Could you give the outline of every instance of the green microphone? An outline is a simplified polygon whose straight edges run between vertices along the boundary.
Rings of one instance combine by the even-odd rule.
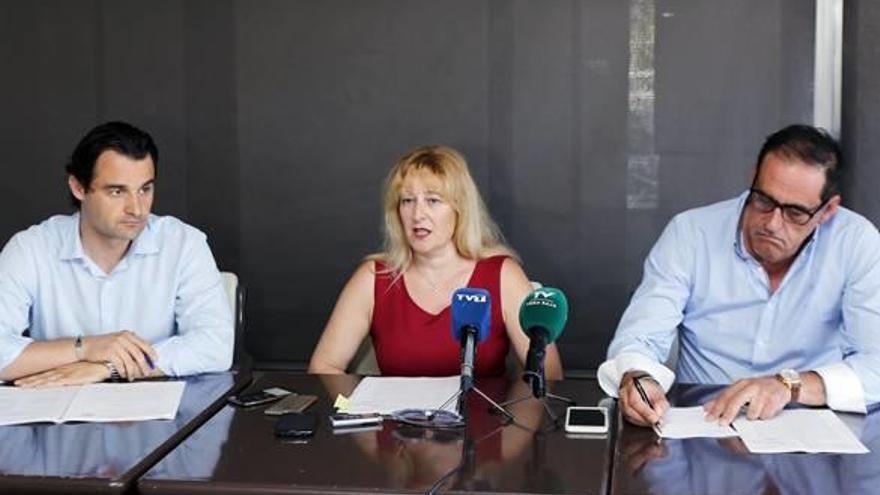
[[[533,395],[537,398],[542,398],[546,395],[544,366],[546,345],[556,341],[564,329],[568,314],[568,302],[562,291],[551,287],[543,287],[532,291],[523,302],[520,309],[519,319],[521,327],[530,340],[530,346],[527,354],[523,376],[523,380],[531,385]]]

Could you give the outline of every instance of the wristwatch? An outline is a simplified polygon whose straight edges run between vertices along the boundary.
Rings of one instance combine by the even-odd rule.
[[[83,343],[83,335],[76,335],[74,343],[74,348],[76,359],[79,361],[83,361],[85,358]]]
[[[122,378],[120,374],[114,364],[110,361],[104,361],[103,364],[107,367],[110,374],[109,381],[114,382],[121,382]]]
[[[802,384],[802,382],[799,373],[793,369],[784,369],[777,373],[775,377],[791,391],[791,403],[797,403]]]

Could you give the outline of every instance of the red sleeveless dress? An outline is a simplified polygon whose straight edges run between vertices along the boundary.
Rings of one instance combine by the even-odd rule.
[[[383,376],[447,376],[460,374],[460,344],[452,337],[450,307],[444,308],[439,314],[433,315],[416,305],[409,295],[403,276],[392,284],[393,276],[388,273],[380,273],[387,268],[381,261],[375,261],[374,307],[370,330],[378,364]],[[500,255],[478,261],[467,286],[489,290],[491,300],[491,330],[488,338],[478,344],[475,365],[475,376],[499,376],[505,374],[505,360],[510,346],[502,315],[500,281],[501,268],[506,256]]]

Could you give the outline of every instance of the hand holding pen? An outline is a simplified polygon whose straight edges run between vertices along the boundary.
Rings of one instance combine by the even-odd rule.
[[[652,402],[642,386],[640,381],[640,377],[633,377],[634,386],[639,394],[642,401],[650,408],[656,412],[656,410]],[[659,419],[652,423],[652,428],[658,437],[662,437],[662,432],[660,427],[660,423]]]
[[[640,371],[632,371],[625,374],[620,384],[620,405],[623,416],[632,423],[642,426],[651,426],[659,437],[661,430],[660,419],[669,407],[665,394],[661,386],[648,374]]]

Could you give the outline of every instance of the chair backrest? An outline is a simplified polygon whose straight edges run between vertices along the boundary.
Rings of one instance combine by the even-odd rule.
[[[349,365],[347,372],[352,374],[361,375],[381,375],[376,358],[371,336],[367,335],[363,340],[358,350]]]
[[[233,364],[240,365],[249,358],[244,348],[244,292],[237,275],[232,272],[222,271],[220,272],[224,287],[226,291],[230,306],[233,312],[235,336],[234,353]]]

